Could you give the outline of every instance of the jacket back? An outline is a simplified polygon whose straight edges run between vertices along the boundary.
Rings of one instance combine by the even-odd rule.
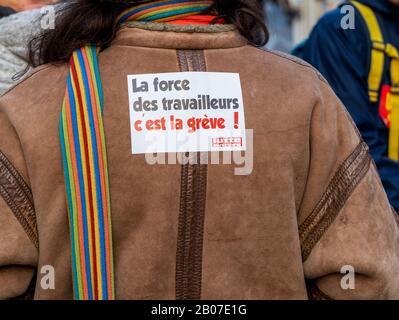
[[[360,298],[397,298],[399,290],[398,251],[399,229],[365,145],[341,103],[321,76],[311,67],[300,60],[252,47],[230,26],[186,27],[130,23],[120,30],[112,45],[98,56],[104,91],[104,119],[109,167],[114,244],[116,294],[118,299],[172,299],[176,298],[213,299],[257,299]],[[72,299],[71,252],[59,136],[59,117],[65,89],[68,64],[42,66],[0,99],[0,298],[23,295],[31,282],[36,299]],[[240,74],[245,108],[246,127],[253,130],[253,139],[239,165],[251,168],[249,175],[235,175],[237,163],[183,167],[179,164],[149,165],[144,156],[131,154],[127,75],[180,71],[232,72]],[[343,290],[340,285],[342,267],[349,264],[359,273],[356,290]],[[42,288],[40,270],[49,264],[55,271],[55,290]],[[35,271],[38,279],[32,282]]]

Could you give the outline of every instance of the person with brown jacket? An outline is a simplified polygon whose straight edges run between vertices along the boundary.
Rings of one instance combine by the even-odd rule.
[[[300,299],[399,299],[399,227],[366,146],[345,109],[321,75],[306,63],[286,55],[259,49],[267,35],[257,1],[198,1],[194,7],[184,1],[99,1],[77,0],[69,3],[59,16],[55,30],[47,31],[38,42],[40,55],[32,63],[43,64],[0,98],[0,298],[7,299],[33,293],[35,299]],[[153,150],[139,152],[147,144],[140,132],[153,129],[157,142],[170,133],[164,120],[151,118],[150,112],[165,117],[172,109],[182,120],[186,115],[192,131],[182,131],[185,139],[196,130],[203,133],[211,126],[218,127],[217,136],[198,148],[187,147],[175,150],[184,161],[166,164],[154,161]],[[224,156],[232,152],[248,169],[244,172],[231,161],[218,165],[208,160],[214,156]],[[196,100],[189,96],[194,88],[207,93]],[[233,136],[225,136],[225,126],[234,126]],[[158,154],[172,153],[173,145]],[[184,108],[184,99],[189,99],[190,107]]]

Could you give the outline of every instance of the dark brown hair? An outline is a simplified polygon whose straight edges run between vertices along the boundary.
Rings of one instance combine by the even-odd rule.
[[[115,21],[119,13],[126,8],[128,2],[132,3],[134,1],[96,0],[68,0],[63,2],[57,7],[56,28],[53,30],[47,30],[39,36],[30,41],[29,50],[29,61],[32,66],[37,66],[42,64],[68,61],[73,51],[88,44],[95,44],[103,48],[108,47],[114,38],[117,28]],[[216,12],[219,17],[224,18],[227,23],[234,24],[242,35],[247,38],[250,43],[257,46],[262,46],[266,44],[269,38],[267,28],[264,22],[264,15],[258,0],[216,0],[211,12]]]

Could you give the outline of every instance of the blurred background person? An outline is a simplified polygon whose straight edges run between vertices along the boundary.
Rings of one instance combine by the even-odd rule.
[[[20,11],[33,9],[42,6],[44,2],[45,3],[51,2],[52,1],[36,0],[0,0],[0,6],[3,7],[11,9],[15,11]]]
[[[50,0],[0,0],[0,89],[0,96],[15,83],[16,76],[27,69],[28,51],[28,43],[31,38],[41,33],[41,29],[40,20],[42,16],[39,7],[55,2]],[[18,12],[14,14],[11,13]]]
[[[311,30],[321,16],[327,11],[333,8],[338,4],[338,0],[264,0],[263,3],[267,18],[267,24],[271,34],[271,38],[266,48],[282,51],[287,53],[291,52],[293,46],[307,38]]]
[[[298,48],[294,53],[316,67],[330,83],[336,93],[346,106],[357,125],[364,139],[368,144],[379,171],[383,183],[393,207],[399,212],[399,113],[399,84],[399,0],[358,0],[355,4],[356,8],[354,20],[355,24],[354,29],[344,29],[341,24],[344,16],[339,7],[328,13],[320,20],[303,46]]]
[[[267,24],[270,31],[270,39],[267,47],[271,49],[286,52],[290,52],[292,47],[293,39],[293,20],[298,11],[293,8],[289,0],[266,0],[263,4],[267,19]]]

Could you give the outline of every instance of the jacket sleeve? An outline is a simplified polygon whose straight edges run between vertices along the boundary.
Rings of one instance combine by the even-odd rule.
[[[27,292],[33,282],[38,258],[38,240],[35,216],[32,195],[28,182],[26,166],[19,140],[12,126],[3,112],[0,105],[0,299],[10,299],[23,297]]]
[[[369,155],[368,148],[361,138],[345,108],[327,84],[321,80],[320,99],[313,109],[310,133],[311,152],[308,179],[299,215],[299,231],[305,275],[309,288],[309,298],[354,299],[399,299],[399,227],[394,213],[389,203],[373,161]]]
[[[388,131],[379,115],[377,106],[370,103],[368,95],[368,77],[371,47],[369,36],[363,20],[360,16],[356,17],[357,24],[355,30],[343,30],[341,24],[342,14],[336,9],[322,18],[312,32],[309,38],[294,54],[307,61],[319,70],[327,80],[350,113],[361,133],[363,138],[370,148],[370,152],[377,166],[383,184],[393,207],[399,212],[399,163],[390,160],[387,156],[387,139]]]

